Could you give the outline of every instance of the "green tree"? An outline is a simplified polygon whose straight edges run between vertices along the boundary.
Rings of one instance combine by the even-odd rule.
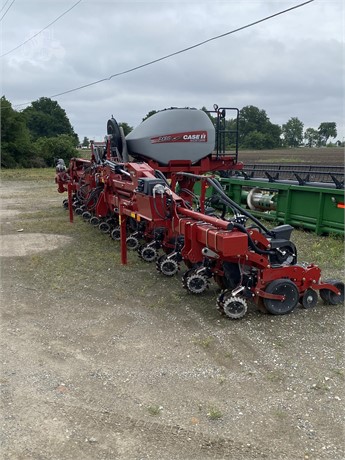
[[[56,101],[51,100],[50,98],[42,97],[36,101],[32,102],[30,106],[24,109],[22,113],[23,113],[26,119],[28,127],[34,141],[41,137],[52,137],[64,134],[71,136],[75,139],[75,145],[79,144],[78,138],[65,112]]]
[[[248,148],[251,148],[261,150],[264,148],[265,142],[265,134],[262,133],[255,130],[248,133],[245,139],[245,143]]]
[[[258,148],[257,145],[261,145],[261,148],[265,148],[269,149],[279,147],[281,143],[280,137],[281,133],[281,130],[279,125],[272,124],[265,110],[261,110],[254,106],[245,106],[240,110],[239,117],[239,143],[242,148]],[[259,137],[257,133],[261,134]]]
[[[213,124],[217,123],[216,122],[216,116],[211,115],[211,114],[204,105],[201,109],[203,111],[207,114]]]
[[[90,142],[88,138],[85,136],[83,140],[81,145],[85,147],[89,147]]]
[[[38,156],[42,160],[44,165],[49,166],[54,166],[55,162],[54,159],[59,158],[64,159],[66,163],[74,156],[76,152],[75,145],[75,137],[64,134],[62,134],[54,137],[42,137],[35,142],[35,145]]]
[[[124,134],[125,136],[130,133],[133,129],[133,127],[129,125],[125,122],[122,122],[118,125],[123,128]]]
[[[319,143],[319,139],[320,137],[318,131],[312,128],[307,128],[305,131],[304,136],[305,142],[306,140],[306,144],[309,148],[317,146]]]
[[[15,111],[12,107],[11,103],[3,96],[0,101],[1,109],[1,166],[6,168],[20,166],[30,166],[31,157],[35,156],[35,150],[30,141],[30,134],[27,128],[25,119],[22,113]]]
[[[151,111],[146,114],[146,116],[142,119],[142,123],[144,121],[151,116],[157,113],[157,111],[155,110],[151,110]]]
[[[321,123],[318,129],[318,131],[320,138],[320,144],[322,145],[326,145],[329,138],[334,138],[337,136],[337,132],[336,123],[334,122],[325,122]]]
[[[302,144],[303,138],[303,129],[304,125],[302,121],[300,121],[297,117],[293,117],[288,120],[288,122],[282,126],[282,133],[284,137],[284,142],[286,146],[293,147],[297,147]]]

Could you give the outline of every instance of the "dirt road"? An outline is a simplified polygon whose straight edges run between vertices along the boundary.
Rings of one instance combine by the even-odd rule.
[[[3,459],[86,459],[222,459],[251,460],[344,459],[344,306],[328,307],[320,303],[312,310],[297,309],[290,315],[278,317],[264,315],[253,308],[243,320],[232,322],[219,317],[215,307],[218,290],[214,284],[203,297],[194,297],[182,289],[179,278],[162,278],[152,265],[145,264],[131,253],[127,267],[120,266],[118,244],[79,219],[70,225],[52,181],[3,181],[1,187],[2,256],[1,261],[1,368],[2,418],[1,450]],[[313,261],[313,248],[322,243],[322,238],[310,234],[303,252]],[[325,269],[325,276],[340,276],[339,263],[335,262]]]

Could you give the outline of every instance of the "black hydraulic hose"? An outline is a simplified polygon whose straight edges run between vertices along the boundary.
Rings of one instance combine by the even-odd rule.
[[[166,185],[166,186],[170,188],[170,186],[166,178],[163,173],[159,170],[155,170],[155,176],[158,178],[162,179]]]
[[[255,252],[261,255],[274,255],[275,253],[274,251],[270,250],[263,250],[257,247],[257,246],[252,239],[247,229],[242,225],[238,223],[234,222],[230,224],[234,225],[232,226],[238,229],[242,232],[246,234],[248,238],[249,244]]]
[[[209,184],[214,187],[214,189],[218,192],[225,202],[225,204],[233,210],[235,209],[240,212],[255,223],[266,233],[271,236],[275,234],[268,229],[256,218],[250,213],[244,209],[239,205],[229,198],[225,193],[219,182],[215,179],[205,176],[196,175],[191,173],[187,173],[181,172],[183,173],[177,173],[186,176],[195,178],[199,180],[204,180],[206,179]]]
[[[220,184],[216,179],[208,178],[209,183],[212,185],[229,205],[232,208],[234,208],[250,219],[255,223],[263,230],[268,234],[271,236],[274,236],[273,232],[272,232],[266,227],[256,218],[250,213],[243,208],[228,197],[225,193]]]

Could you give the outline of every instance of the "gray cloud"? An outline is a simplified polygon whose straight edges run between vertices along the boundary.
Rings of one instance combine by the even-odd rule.
[[[224,106],[236,106],[255,105],[265,110],[273,123],[284,124],[292,115],[300,118],[306,127],[317,127],[322,121],[336,121],[340,140],[345,134],[343,107],[344,64],[343,25],[343,5],[341,1],[328,2],[320,0],[251,28],[218,40],[156,64],[79,91],[56,98],[67,114],[80,137],[86,136],[100,139],[104,136],[107,119],[113,114],[118,121],[124,121],[135,127],[150,110],[174,106],[212,107],[214,103]],[[284,1],[206,1],[200,2],[164,1],[83,1],[51,28],[23,47],[1,59],[2,65],[2,93],[15,105],[71,89],[128,69],[249,23],[294,5]],[[17,0],[4,19],[2,32],[3,54],[42,28],[74,3],[63,1],[23,1]]]

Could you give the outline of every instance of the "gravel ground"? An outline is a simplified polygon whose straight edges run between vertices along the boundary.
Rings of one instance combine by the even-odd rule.
[[[1,186],[2,253],[1,276],[1,388],[2,392],[1,439],[2,459],[232,459],[240,460],[263,459],[344,459],[344,306],[328,307],[320,303],[312,311],[297,309],[290,315],[277,317],[262,314],[253,308],[243,320],[232,322],[219,317],[215,307],[218,290],[214,284],[203,297],[194,297],[182,289],[179,277],[166,279],[131,253],[127,267],[120,266],[118,244],[77,218],[72,226],[52,183],[29,181],[19,183],[4,181]],[[327,269],[325,275],[342,276],[339,269]]]

